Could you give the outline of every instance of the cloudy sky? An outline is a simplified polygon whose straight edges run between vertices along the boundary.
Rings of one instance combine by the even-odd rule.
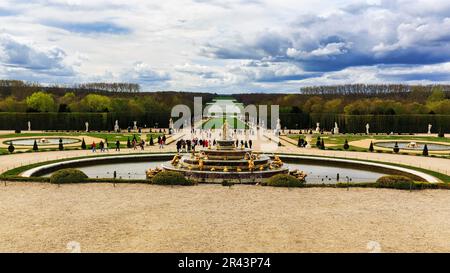
[[[175,0],[154,1],[120,0],[0,0],[0,78],[64,84],[99,81],[116,82],[135,82],[141,84],[145,91],[172,90],[230,92],[298,92],[300,86],[354,83],[450,83],[450,0],[369,0],[365,1],[339,0],[304,1],[300,0]]]

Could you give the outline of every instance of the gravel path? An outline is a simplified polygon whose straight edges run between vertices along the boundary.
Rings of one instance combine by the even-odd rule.
[[[367,252],[374,249],[384,252],[419,252],[450,251],[450,192],[441,190],[411,192],[385,189],[331,189],[321,188],[293,189],[250,186],[236,186],[229,188],[216,185],[204,185],[192,187],[168,187],[137,184],[118,185],[115,189],[111,184],[88,184],[56,186],[49,184],[25,183],[8,183],[6,187],[0,184],[0,252],[68,252],[67,243],[74,241],[79,242],[83,252],[263,252]]]

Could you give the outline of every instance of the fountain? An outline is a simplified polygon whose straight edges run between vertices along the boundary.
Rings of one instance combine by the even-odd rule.
[[[175,155],[171,162],[168,162],[162,165],[162,170],[179,172],[189,179],[199,182],[220,183],[226,182],[241,183],[260,183],[277,174],[289,174],[289,169],[283,163],[279,157],[275,156],[273,162],[268,156],[264,155],[254,154],[251,149],[242,147],[238,149],[235,145],[235,141],[229,138],[230,134],[227,121],[225,121],[222,127],[222,138],[217,141],[216,148],[209,147],[196,152],[193,151],[190,155]],[[156,172],[148,169],[147,173],[152,175]]]
[[[419,148],[419,145],[415,142],[411,142],[407,144],[407,147],[413,149]]]

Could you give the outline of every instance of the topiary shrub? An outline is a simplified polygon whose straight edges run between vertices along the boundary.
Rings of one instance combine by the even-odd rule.
[[[395,142],[395,144],[393,150],[395,153],[399,153],[400,149],[399,150],[398,142]]]
[[[423,149],[422,153],[424,156],[428,156],[429,154],[429,153],[428,149],[427,144],[425,144]]]
[[[384,188],[407,189],[409,189],[414,188],[414,184],[412,179],[408,177],[399,175],[388,175],[386,176],[381,177],[376,181],[377,187]]]
[[[81,171],[77,169],[61,169],[63,170],[59,170],[52,174],[50,178],[50,182],[55,184],[74,183],[80,183],[85,181],[88,177],[86,174]]]
[[[58,148],[60,151],[64,150],[63,141],[60,137],[59,141],[59,145]]]
[[[290,175],[286,174],[278,174],[274,176],[273,176],[264,184],[268,186],[279,187],[301,187],[305,185],[305,182],[298,179]]]
[[[151,134],[149,144],[150,146],[154,146],[153,134],[152,136]]]
[[[151,179],[151,183],[153,184],[160,185],[181,185],[186,186],[195,185],[195,182],[192,181],[185,178],[181,173],[170,171],[162,171],[157,174]]]
[[[316,145],[316,147],[319,148],[321,147],[321,139],[319,135],[317,138]]]
[[[369,151],[372,152],[374,151],[374,146],[372,140],[369,147]]]
[[[87,147],[85,141],[83,137],[81,145],[81,149],[86,150]]]
[[[35,139],[34,142],[32,150],[36,152],[37,151],[39,150],[37,143],[37,142]]]
[[[345,144],[344,142],[343,148],[346,150],[350,149],[349,148],[348,140],[346,138],[345,140]]]
[[[13,153],[15,149],[14,145],[13,147],[13,142],[11,141],[10,145],[8,147],[8,151],[11,153]]]

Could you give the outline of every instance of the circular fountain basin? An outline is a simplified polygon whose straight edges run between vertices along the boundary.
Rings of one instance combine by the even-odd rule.
[[[60,138],[42,137],[37,137],[35,138],[25,138],[11,139],[4,142],[4,144],[10,145],[11,143],[15,146],[33,146],[35,141],[36,141],[39,146],[45,146],[58,145],[59,143]],[[80,142],[80,140],[79,139],[71,138],[61,138],[63,144],[72,144]]]
[[[399,149],[408,150],[414,150],[419,151],[423,150],[425,144],[426,144],[429,151],[450,151],[450,145],[440,144],[434,143],[418,142],[414,142],[415,145],[411,145],[411,142],[407,141],[408,142],[401,141],[403,142],[397,142],[398,144]],[[393,149],[395,145],[396,141],[390,141],[388,142],[375,142],[374,145],[380,147]]]
[[[291,170],[302,170],[308,175],[305,182],[313,184],[320,184],[324,183],[329,184],[348,181],[352,183],[374,182],[381,176],[392,174],[400,174],[414,177],[416,180],[432,182],[433,183],[440,181],[434,177],[416,170],[412,170],[400,167],[387,165],[381,163],[363,162],[354,160],[327,158],[323,158],[311,156],[299,156],[284,156],[280,158],[288,162],[285,166]],[[128,179],[146,179],[145,171],[150,168],[163,167],[161,166],[174,156],[172,154],[164,154],[160,155],[128,155],[104,157],[86,158],[48,164],[31,169],[21,175],[26,177],[35,176],[50,176],[52,172],[60,169],[76,167],[86,173],[91,178],[112,178],[115,170],[117,174],[117,178]],[[339,180],[336,178],[339,173]]]

